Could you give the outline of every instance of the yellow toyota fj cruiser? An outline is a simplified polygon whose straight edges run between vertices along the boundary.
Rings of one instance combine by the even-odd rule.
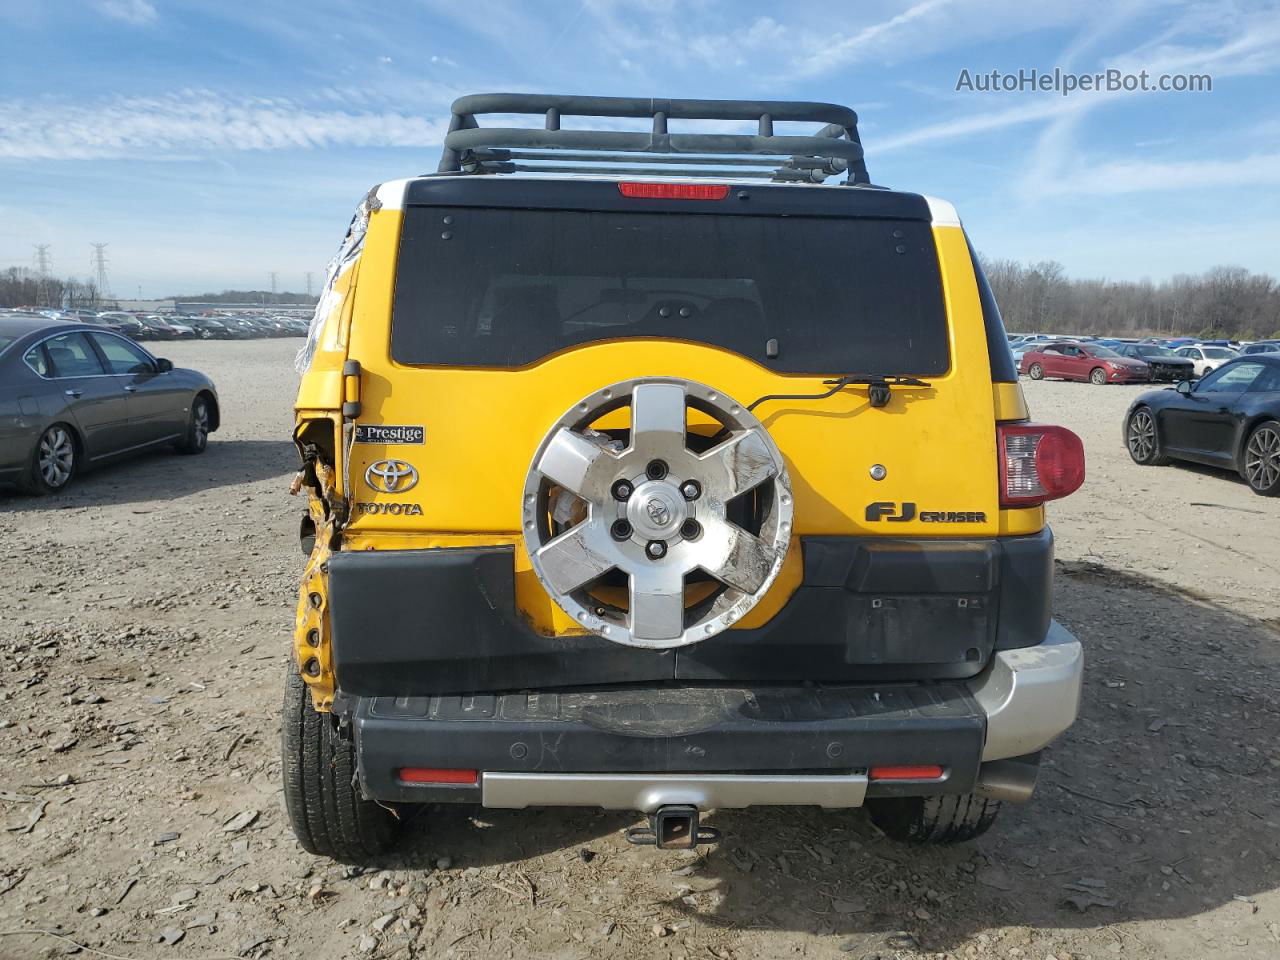
[[[366,858],[389,847],[402,804],[460,802],[507,808],[559,805],[635,810],[648,816],[627,838],[668,849],[717,839],[699,817],[710,809],[768,805],[863,806],[889,835],[909,841],[963,841],[987,829],[1002,802],[1030,798],[1041,750],[1075,720],[1083,661],[1080,643],[1050,618],[1052,542],[1042,503],[1075,491],[1085,475],[1081,442],[1064,428],[1030,423],[997,307],[951,204],[870,184],[852,109],[823,103],[499,95],[458,99],[437,174],[381,184],[366,196],[334,261],[302,355],[295,438],[303,463],[295,488],[308,494],[303,575],[283,731],[285,795],[293,828],[308,851],[343,858]],[[561,128],[562,117],[642,118],[645,130]],[[529,127],[482,126],[484,114],[537,116]],[[747,132],[670,132],[703,119]],[[780,133],[775,123],[824,123],[812,136]]]

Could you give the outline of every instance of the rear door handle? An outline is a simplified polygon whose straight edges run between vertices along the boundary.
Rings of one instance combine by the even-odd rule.
[[[122,388],[127,392],[133,393],[137,391],[137,387],[133,385],[126,385]]]
[[[79,399],[82,395],[83,391],[79,389],[66,389],[64,392],[66,396]]]

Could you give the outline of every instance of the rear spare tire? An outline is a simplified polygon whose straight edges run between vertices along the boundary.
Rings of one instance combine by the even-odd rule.
[[[287,814],[291,827],[302,846],[310,853],[352,863],[366,862],[391,849],[398,830],[398,819],[391,809],[362,798],[356,779],[355,740],[341,736],[333,716],[315,711],[308,688],[291,664],[286,682],[282,728],[282,774]]]
[[[987,799],[971,794],[941,796],[869,799],[865,806],[873,822],[891,839],[909,843],[953,843],[971,840],[986,832],[995,820],[1001,807],[1000,801]]]

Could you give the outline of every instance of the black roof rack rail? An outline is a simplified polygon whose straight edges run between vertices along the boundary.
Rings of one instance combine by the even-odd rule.
[[[847,107],[823,102],[667,99],[519,94],[475,94],[455,99],[438,170],[439,174],[484,174],[526,172],[653,174],[652,165],[675,164],[689,169],[663,171],[682,176],[725,177],[726,172],[706,168],[730,166],[751,167],[731,174],[783,181],[821,183],[828,177],[844,173],[848,184],[870,186],[854,110]],[[652,124],[651,132],[560,129],[564,116],[648,119]],[[757,134],[697,133],[668,133],[668,120],[751,121],[757,123]],[[476,117],[488,114],[542,115],[544,127],[480,127]],[[825,124],[811,136],[775,136],[775,121],[815,122]],[[773,170],[768,158],[780,164]]]

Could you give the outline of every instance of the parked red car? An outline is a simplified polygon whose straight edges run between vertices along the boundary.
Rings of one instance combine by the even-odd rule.
[[[1151,367],[1145,362],[1123,356],[1107,347],[1094,344],[1071,341],[1053,341],[1023,355],[1020,370],[1034,380],[1053,378],[1090,382],[1099,385],[1114,383],[1149,382],[1151,378]]]

